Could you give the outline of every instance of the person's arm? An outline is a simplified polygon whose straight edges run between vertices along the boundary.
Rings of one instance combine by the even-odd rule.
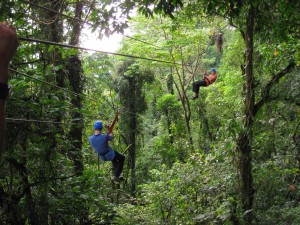
[[[6,106],[5,104],[6,98],[8,94],[8,86],[9,74],[8,72],[9,64],[17,48],[18,44],[18,40],[15,27],[10,26],[7,22],[4,22],[0,23],[0,89],[1,87],[0,94],[0,161],[1,159],[4,146],[5,128],[5,114]]]
[[[202,70],[202,75],[204,80],[207,75],[206,71],[203,69]]]
[[[108,134],[108,137],[110,141],[114,139],[114,133],[112,132]]]

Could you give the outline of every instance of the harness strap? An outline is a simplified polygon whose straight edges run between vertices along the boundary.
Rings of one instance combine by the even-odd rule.
[[[101,156],[106,160],[107,160],[105,156],[109,151],[109,149],[105,152],[100,154],[99,152],[100,157]]]
[[[105,160],[107,160],[105,156],[110,150],[109,144],[108,143],[109,133],[106,134],[106,139],[107,151],[103,152],[105,153],[98,154],[102,156],[103,156]]]
[[[105,160],[107,160],[105,156],[110,150],[110,148],[108,142],[109,138],[109,134],[113,132],[112,131],[117,120],[118,116],[118,115],[121,113],[117,112],[113,122],[109,128],[108,133],[106,135],[106,141],[107,149],[109,149],[105,152],[98,155],[102,156]]]
[[[108,153],[110,149],[109,149],[105,152],[100,154],[99,152],[99,155],[104,156]]]

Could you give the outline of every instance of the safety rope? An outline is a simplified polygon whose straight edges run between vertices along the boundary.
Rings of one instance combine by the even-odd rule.
[[[9,68],[9,70],[18,74],[20,74],[33,80],[43,83],[56,88],[60,89],[73,94],[77,96],[81,96],[84,94],[79,94],[70,90],[59,86],[45,81],[41,80],[37,78],[35,78],[29,75],[18,71],[13,69]]]

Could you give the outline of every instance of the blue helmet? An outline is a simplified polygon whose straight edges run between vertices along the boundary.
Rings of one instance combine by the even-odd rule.
[[[99,130],[102,129],[103,126],[101,121],[95,121],[94,124],[94,128],[95,130]]]
[[[216,74],[216,72],[215,68],[211,68],[210,72],[215,72]]]

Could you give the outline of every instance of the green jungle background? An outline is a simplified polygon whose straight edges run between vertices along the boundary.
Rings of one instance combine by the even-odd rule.
[[[300,62],[300,31],[299,16],[300,2],[288,0],[201,0],[181,1],[149,0],[145,1],[71,0],[48,0],[42,1],[2,0],[0,4],[0,21],[8,21],[16,27],[20,42],[17,52],[10,66],[12,94],[7,104],[6,121],[6,145],[0,165],[0,224],[36,225],[51,224],[143,224],[147,225],[166,224],[206,224],[211,225],[266,224],[295,225],[300,223],[300,88],[299,66]],[[119,184],[111,180],[111,162],[103,163],[89,144],[88,137],[93,134],[93,122],[98,119],[110,125],[118,111],[120,115],[114,130],[115,138],[111,146],[126,156],[124,172],[125,181]],[[118,53],[88,51],[83,48],[76,48],[86,39],[84,29],[101,37],[130,31],[130,36],[124,35]],[[216,67],[218,78],[214,84],[200,88],[200,98],[192,100],[192,82],[202,79],[201,69],[208,71]]]

